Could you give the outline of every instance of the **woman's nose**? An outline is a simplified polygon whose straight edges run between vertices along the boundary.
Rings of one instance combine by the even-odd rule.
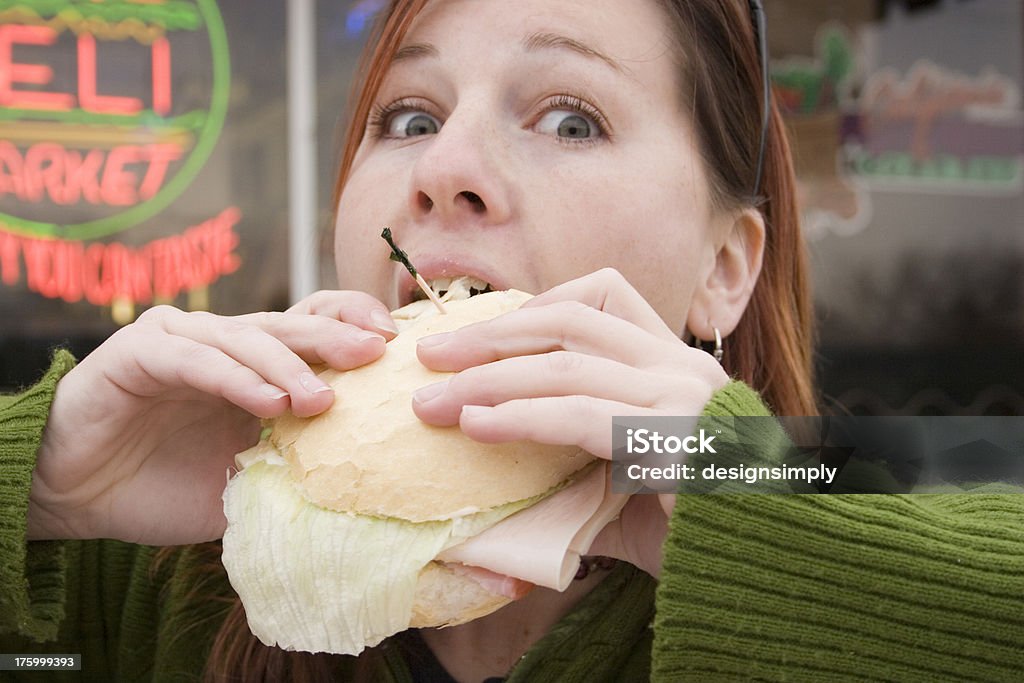
[[[410,200],[414,217],[419,218],[433,216],[445,227],[457,227],[463,224],[498,224],[506,221],[510,214],[508,163],[500,156],[507,147],[499,139],[500,132],[482,116],[455,111],[436,134],[422,142],[423,150],[413,168]]]
[[[487,213],[487,205],[479,195],[474,192],[468,190],[464,190],[456,195],[454,199],[456,206],[462,205],[466,207],[471,211],[477,213]],[[416,196],[420,208],[423,213],[428,213],[434,208],[434,201],[424,190],[418,190]]]

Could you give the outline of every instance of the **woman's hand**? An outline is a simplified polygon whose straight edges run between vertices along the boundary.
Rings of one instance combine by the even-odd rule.
[[[576,445],[603,459],[612,458],[612,416],[699,416],[714,392],[728,382],[727,374],[710,355],[685,344],[617,271],[606,269],[561,285],[531,300],[519,310],[451,333],[424,338],[417,347],[420,360],[430,369],[459,372],[447,382],[422,388],[414,398],[414,409],[421,420],[438,425],[458,424],[470,438],[489,443],[524,439],[549,444]],[[590,553],[621,558],[656,576],[660,570],[662,544],[667,532],[667,517],[675,503],[673,495],[634,495],[618,519],[606,527],[590,549]]]
[[[184,312],[164,305],[146,311],[136,322],[119,330],[59,382],[38,456],[30,498],[28,533],[30,539],[79,538],[112,538],[148,544],[183,544],[220,538],[225,527],[221,497],[234,454],[256,443],[260,429],[258,417],[276,417],[290,408],[296,415],[309,416],[325,411],[333,402],[333,392],[316,377],[309,364],[325,364],[338,369],[352,368],[377,359],[396,330],[385,305],[360,292],[318,292],[284,313],[261,313],[236,317]]]

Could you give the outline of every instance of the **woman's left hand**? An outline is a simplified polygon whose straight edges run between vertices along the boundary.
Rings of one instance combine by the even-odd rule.
[[[412,401],[416,414],[428,424],[458,425],[470,438],[487,443],[528,440],[549,444],[576,445],[603,459],[612,459],[612,416],[699,416],[715,391],[727,384],[728,376],[711,355],[687,345],[665,323],[637,291],[616,270],[605,269],[550,289],[526,303],[521,309],[453,332],[424,338],[419,342],[418,357],[428,368],[457,372],[450,380],[421,389]],[[588,553],[621,558],[657,577],[661,567],[661,547],[667,532],[667,518],[675,503],[675,494],[633,496],[619,517],[602,531]]]

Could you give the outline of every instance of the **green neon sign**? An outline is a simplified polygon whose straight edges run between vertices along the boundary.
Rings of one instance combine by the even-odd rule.
[[[215,0],[170,0],[163,5],[143,5],[114,1],[101,4],[78,0],[0,0],[0,25],[17,22],[33,26],[50,26],[57,30],[79,30],[83,27],[104,27],[109,32],[140,31],[141,22],[167,30],[197,31],[205,27],[210,46],[212,74],[210,105],[207,111],[192,111],[173,117],[162,117],[149,110],[127,115],[89,112],[78,109],[67,111],[41,111],[20,107],[0,108],[0,127],[14,119],[20,124],[31,120],[41,120],[51,124],[75,125],[79,131],[101,124],[114,135],[137,129],[143,136],[157,134],[178,135],[195,142],[184,161],[161,185],[153,195],[112,215],[83,222],[65,224],[29,219],[0,212],[0,227],[8,231],[32,237],[81,240],[98,238],[128,229],[154,216],[176,200],[194,180],[209,158],[219,138],[226,115],[230,90],[230,56],[225,28]]]

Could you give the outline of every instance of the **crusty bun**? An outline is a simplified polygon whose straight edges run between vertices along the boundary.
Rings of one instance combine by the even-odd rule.
[[[443,428],[425,425],[412,411],[412,395],[415,390],[451,375],[426,369],[416,357],[416,341],[424,336],[453,330],[517,309],[531,296],[511,289],[444,303],[448,314],[441,315],[425,300],[395,312],[398,320],[419,313],[388,346],[384,355],[373,363],[347,372],[329,371],[320,375],[337,393],[333,406],[321,415],[307,419],[288,416],[277,419],[270,439],[291,466],[291,473],[305,498],[321,508],[418,522],[447,519],[539,495],[566,480],[594,458],[577,447],[543,446],[528,441],[491,445],[471,441],[456,426]]]
[[[491,592],[479,583],[464,575],[458,574],[439,562],[431,562],[422,569],[417,582],[410,628],[419,628],[453,626],[471,621],[491,613],[511,602],[511,598]]]
[[[505,593],[520,594],[494,573],[414,555],[421,548],[437,542],[435,553],[442,551],[460,528],[469,537],[513,512],[511,504],[540,496],[565,483],[595,458],[579,448],[546,446],[524,442],[488,446],[471,440],[455,426],[440,429],[421,422],[412,411],[412,392],[452,374],[429,371],[416,358],[416,342],[425,335],[450,331],[512,311],[531,297],[523,292],[506,291],[447,301],[444,316],[425,300],[394,312],[401,331],[379,360],[355,370],[321,373],[337,394],[330,410],[312,419],[284,416],[273,421],[268,439],[235,457],[241,473],[230,481],[225,495],[224,565],[245,607],[250,628],[265,644],[306,651],[354,654],[407,627],[453,626],[489,614],[512,600]],[[470,288],[460,281],[452,282],[448,296],[468,296]]]

